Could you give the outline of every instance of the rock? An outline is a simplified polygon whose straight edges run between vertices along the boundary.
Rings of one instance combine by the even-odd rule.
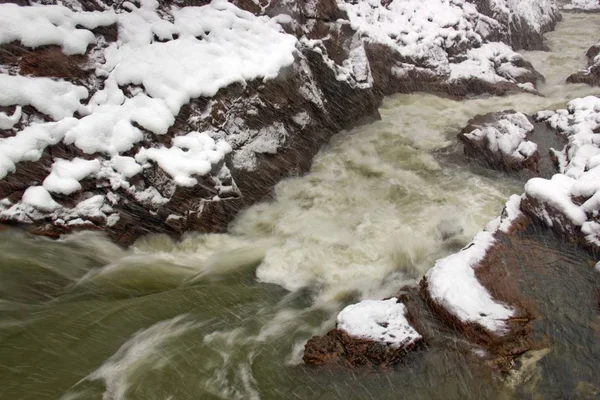
[[[537,50],[544,50],[548,48],[544,43],[543,35],[548,32],[554,30],[556,23],[561,17],[556,1],[544,0],[539,1],[533,0],[467,0],[477,5],[481,13],[499,22],[501,29],[493,34],[494,40],[506,42],[516,49]]]
[[[540,157],[537,144],[528,140],[528,136],[534,131],[534,126],[525,114],[512,111],[504,111],[477,116],[471,120],[458,136],[459,140],[464,144],[464,152],[466,156],[476,159],[481,163],[490,167],[507,171],[515,171],[527,169],[539,174],[539,161]]]
[[[565,11],[580,12],[600,12],[600,3],[596,0],[572,0],[562,7]]]
[[[404,356],[423,342],[423,338],[412,326],[409,322],[405,305],[394,298],[381,301],[368,300],[346,307],[337,317],[337,328],[330,331],[324,336],[315,336],[306,343],[303,359],[305,364],[317,366],[343,363],[347,366],[356,367],[364,366],[369,367],[377,366],[384,367],[393,365],[401,361]]]
[[[588,68],[584,70],[571,75],[567,79],[567,83],[584,83],[593,86],[600,86],[600,42],[590,48],[586,54],[588,61]]]
[[[550,179],[536,178],[529,180],[526,185],[521,208],[529,216],[542,225],[565,237],[568,241],[573,241],[594,252],[600,251],[600,222],[598,218],[600,207],[598,196],[600,171],[596,155],[600,150],[600,144],[596,138],[600,128],[600,98],[593,96],[572,100],[566,110],[542,111],[535,116],[538,121],[546,122],[549,127],[564,137],[567,142],[563,149],[553,150],[560,172]]]
[[[425,4],[417,0],[369,2],[323,0],[267,2],[240,0],[229,2],[193,2],[193,8],[188,1],[141,3],[69,1],[62,18],[47,29],[57,29],[52,43],[23,39],[35,29],[31,8],[3,4],[4,27],[16,21],[9,40],[0,28],[0,64],[10,75],[0,84],[0,93],[10,93],[4,86],[29,88],[48,87],[43,96],[31,88],[24,100],[0,99],[0,221],[55,236],[81,229],[101,229],[117,242],[126,246],[142,235],[154,232],[166,233],[176,238],[187,231],[224,232],[238,211],[272,195],[273,186],[284,177],[305,173],[318,149],[336,132],[376,119],[383,95],[399,92],[426,91],[456,97],[486,93],[501,95],[516,91],[533,91],[541,76],[510,47],[494,40],[508,40],[509,23],[480,13],[472,3],[436,1]],[[22,196],[29,187],[44,187],[59,207],[49,212],[23,202]],[[248,67],[233,76],[228,68],[209,68],[224,61],[217,51],[198,58],[208,42],[246,60],[226,61],[232,68],[249,61]],[[220,21],[239,20],[230,31],[216,24],[205,32],[196,22],[208,16]],[[58,165],[82,165],[94,159],[98,164],[85,175],[59,171]],[[432,10],[454,16],[456,24],[450,26],[430,15]],[[253,24],[252,37],[234,30],[245,24]],[[408,19],[402,9],[414,9],[414,18]],[[67,108],[57,114],[56,104],[69,104]],[[540,13],[540,26],[546,26],[546,14]],[[28,135],[40,138],[34,142],[23,139]],[[52,186],[52,180],[69,186]],[[44,13],[43,5],[32,12]],[[91,16],[81,12],[102,11]],[[421,38],[411,30],[422,30]]]

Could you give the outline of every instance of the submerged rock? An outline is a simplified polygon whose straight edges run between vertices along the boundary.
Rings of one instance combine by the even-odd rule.
[[[501,95],[514,91],[534,91],[540,75],[502,40],[518,47],[541,47],[541,42],[521,43],[516,36],[532,34],[532,21],[538,20],[536,35],[549,28],[559,16],[553,4],[526,0],[510,18],[503,8],[461,2],[402,0],[367,2],[325,0],[268,2],[236,1],[201,2],[191,8],[184,2],[101,3],[83,0],[60,6],[27,7],[25,1],[0,5],[0,179],[1,222],[26,226],[32,232],[54,236],[80,229],[100,229],[125,246],[147,232],[162,232],[177,237],[187,231],[222,232],[238,211],[271,195],[273,186],[286,176],[305,172],[319,148],[336,132],[379,117],[377,110],[383,95],[399,92],[426,91],[459,97],[484,93]],[[516,25],[515,18],[529,22]]]

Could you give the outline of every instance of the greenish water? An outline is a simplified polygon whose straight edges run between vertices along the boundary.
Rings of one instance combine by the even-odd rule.
[[[301,364],[302,347],[309,337],[332,329],[336,314],[345,304],[365,298],[381,298],[394,294],[401,286],[415,284],[436,259],[457,250],[498,213],[509,194],[522,192],[522,181],[493,172],[481,172],[453,157],[441,160],[439,152],[454,153],[456,132],[475,114],[511,108],[527,112],[563,106],[568,99],[597,91],[583,85],[563,85],[564,77],[585,64],[584,52],[600,35],[598,15],[567,15],[556,31],[548,36],[552,53],[533,52],[526,55],[547,77],[546,97],[520,95],[503,98],[481,98],[458,102],[422,94],[393,96],[381,107],[382,121],[337,135],[317,157],[309,174],[277,185],[275,201],[256,205],[239,216],[226,235],[191,235],[176,243],[163,236],[149,236],[123,251],[96,234],[78,234],[57,241],[28,237],[14,231],[0,232],[0,399],[281,399],[514,398],[576,393],[580,380],[593,393],[593,377],[588,363],[567,361],[564,368],[577,368],[582,373],[566,380],[549,372],[559,370],[551,364],[537,384],[519,384],[516,390],[478,362],[474,349],[432,318],[421,304],[429,346],[408,356],[405,364],[384,372],[308,368]],[[593,274],[588,256],[576,252],[560,261],[566,270],[583,267],[581,274]],[[554,339],[586,343],[591,340],[588,331],[567,336],[557,334]],[[536,372],[555,359],[561,350],[543,357],[532,368]],[[564,324],[580,324],[565,317],[542,331]],[[541,391],[540,384],[554,385],[557,392]],[[574,288],[580,277],[574,274]]]

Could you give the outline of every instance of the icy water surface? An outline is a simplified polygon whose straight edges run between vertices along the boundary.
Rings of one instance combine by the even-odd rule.
[[[392,295],[402,286],[415,283],[435,260],[459,249],[491,219],[497,216],[509,194],[522,192],[522,180],[470,166],[457,157],[456,133],[474,115],[508,108],[528,112],[564,106],[569,99],[600,92],[584,85],[564,85],[565,77],[585,65],[585,52],[600,36],[600,16],[568,14],[548,38],[552,52],[528,52],[526,56],[548,79],[541,91],[547,96],[517,95],[504,98],[480,98],[459,102],[423,94],[391,96],[381,109],[383,120],[336,136],[316,157],[310,174],[278,184],[276,201],[255,205],[236,219],[229,235],[193,235],[176,244],[164,236],[145,237],[129,250],[121,250],[94,234],[78,234],[56,242],[3,231],[0,238],[0,399],[276,399],[521,398],[578,396],[594,392],[593,360],[572,353],[595,354],[593,301],[568,303],[572,306],[540,324],[540,335],[553,330],[552,341],[558,343],[529,363],[531,374],[508,383],[494,378],[493,374],[474,360],[475,352],[423,311],[429,337],[430,348],[409,355],[405,364],[391,370],[375,372],[304,368],[300,361],[305,340],[333,328],[336,313],[348,302]],[[581,280],[582,296],[596,283],[592,259],[574,250],[559,251],[538,232],[530,238],[555,256],[559,271],[572,271],[574,293]],[[582,319],[567,317],[581,307],[586,310]],[[543,291],[532,290],[532,295],[541,298]]]

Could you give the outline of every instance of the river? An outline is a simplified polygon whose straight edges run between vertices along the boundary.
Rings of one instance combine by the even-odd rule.
[[[600,92],[585,85],[565,85],[565,77],[586,65],[585,51],[600,38],[600,14],[565,14],[556,31],[546,35],[551,52],[524,52],[524,56],[547,78],[541,90],[545,97],[523,94],[501,97],[483,97],[457,101],[426,94],[398,95],[388,98],[381,107],[382,120],[336,135],[315,159],[310,173],[278,183],[274,201],[255,205],[237,217],[228,234],[189,234],[179,243],[159,234],[143,238],[124,251],[95,233],[79,233],[56,241],[30,237],[16,231],[0,231],[0,399],[283,399],[514,398],[587,393],[594,390],[593,361],[573,355],[560,341],[578,344],[587,355],[600,353],[592,344],[595,314],[588,310],[580,318],[554,318],[540,325],[541,333],[563,327],[567,334],[554,336],[558,350],[538,364],[534,353],[525,378],[498,379],[493,372],[473,361],[474,351],[431,317],[427,324],[432,339],[426,349],[410,354],[403,364],[388,371],[375,371],[306,368],[301,361],[303,345],[312,335],[324,333],[333,327],[336,315],[343,306],[360,299],[389,297],[402,286],[415,284],[435,260],[461,248],[490,220],[497,216],[509,194],[522,193],[523,179],[469,165],[462,158],[455,134],[476,114],[511,109],[527,112],[564,107],[570,99]],[[564,248],[546,233],[536,232],[522,239],[536,242],[535,248],[563,273],[581,268],[573,277],[587,287],[597,283],[589,256],[574,249]],[[563,313],[578,312],[577,304],[568,303]],[[553,383],[555,392],[545,390]],[[594,307],[584,302],[579,307]]]

